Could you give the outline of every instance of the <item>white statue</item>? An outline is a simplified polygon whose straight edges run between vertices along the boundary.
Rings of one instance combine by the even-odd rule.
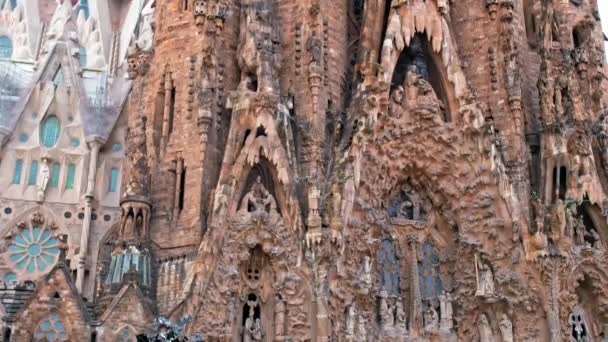
[[[476,295],[481,296],[489,296],[493,295],[495,291],[494,284],[494,278],[492,270],[488,264],[481,261],[478,262],[479,268],[479,273],[478,286],[477,290]]]
[[[480,342],[494,342],[494,338],[491,327],[488,320],[487,316],[483,313],[480,318],[479,326],[479,330]]]
[[[446,293],[444,290],[440,296],[439,294],[441,320],[440,325],[441,329],[445,330],[449,330],[453,328],[453,314],[452,299],[450,293]]]
[[[147,5],[143,8],[142,13],[142,21],[138,37],[136,43],[137,47],[144,51],[151,51],[153,47],[154,41],[154,16],[155,8],[154,6],[155,0],[150,0]]]
[[[430,333],[436,331],[438,327],[438,316],[437,312],[433,306],[431,304],[424,313],[424,328],[425,332]]]
[[[513,331],[513,327],[512,322],[511,322],[506,314],[503,314],[502,317],[501,321],[499,323],[499,328],[501,332],[502,338],[502,342],[513,342],[514,340]]]
[[[363,263],[359,277],[360,277],[360,287],[363,293],[366,293],[371,289],[372,285],[372,273],[371,275],[372,262],[371,258],[369,256],[365,255],[363,258]]]
[[[346,335],[349,336],[353,336],[355,332],[355,322],[357,318],[357,314],[356,312],[355,305],[351,304],[348,308],[346,320]]]
[[[259,318],[254,319],[254,306],[250,306],[249,311],[249,315],[245,323],[245,330],[243,334],[243,342],[247,342],[260,341],[262,340],[262,332],[260,320]]]
[[[40,171],[37,182],[39,184],[37,185],[38,191],[38,198],[39,200],[43,200],[45,191],[48,185],[49,180],[50,176],[50,169],[48,163],[48,159],[45,157],[42,158],[42,163]]]

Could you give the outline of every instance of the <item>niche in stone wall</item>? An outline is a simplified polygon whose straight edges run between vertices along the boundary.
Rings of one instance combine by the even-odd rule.
[[[590,203],[587,197],[585,197],[582,203],[577,206],[572,219],[573,232],[572,233],[574,242],[576,246],[598,249],[599,250],[603,249],[603,240],[604,242],[607,235],[605,219],[601,212],[601,209],[596,205]]]
[[[391,85],[391,90],[395,89],[399,86],[404,86],[408,70],[413,66],[416,67],[420,76],[430,84],[441,103],[441,109],[444,121],[451,121],[450,108],[447,85],[442,70],[443,66],[439,55],[433,51],[429,45],[428,36],[424,33],[416,33],[412,39],[409,46],[404,49],[401,53],[392,76]]]
[[[573,47],[576,49],[581,48],[586,45],[591,38],[593,28],[593,24],[586,22],[582,22],[573,27],[572,33],[572,37]]]
[[[386,239],[381,242],[378,258],[378,263],[379,273],[377,278],[378,280],[378,287],[389,296],[398,296],[400,293],[400,258],[398,254],[393,240],[389,239]]]
[[[270,164],[267,160],[262,158],[259,163],[253,166],[246,180],[243,192],[240,199],[238,212],[259,213],[265,212],[269,214],[280,213],[276,199],[273,177]]]
[[[408,184],[403,185],[399,191],[391,197],[386,204],[386,208],[389,218],[395,223],[405,223],[409,221],[423,222],[427,220],[428,211],[430,210],[430,206],[428,200],[424,197],[414,188]]]
[[[539,31],[539,26],[537,14],[535,6],[535,1],[531,0],[524,0],[524,10],[526,34],[529,46],[535,49],[538,45]]]

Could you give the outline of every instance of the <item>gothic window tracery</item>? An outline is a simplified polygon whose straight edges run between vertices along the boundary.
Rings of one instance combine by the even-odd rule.
[[[584,311],[580,307],[576,307],[572,314],[569,316],[570,333],[573,341],[578,342],[589,342],[592,337],[591,332],[587,323]]]
[[[440,259],[433,245],[430,241],[426,241],[422,246],[421,253],[422,251],[421,258],[419,262],[419,277],[421,298],[435,305],[439,296],[443,291],[443,285],[440,272]]]
[[[378,259],[379,267],[379,273],[378,280],[380,289],[386,292],[389,296],[399,295],[400,287],[399,288],[400,278],[400,261],[393,241],[389,239],[385,239],[381,243]]]
[[[34,335],[34,341],[46,341],[50,342],[61,341],[68,341],[69,339],[68,335],[66,331],[66,325],[57,313],[52,313],[49,318],[45,319],[39,323],[36,333]]]

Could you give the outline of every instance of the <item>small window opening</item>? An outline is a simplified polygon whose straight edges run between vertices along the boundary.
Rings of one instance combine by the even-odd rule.
[[[265,128],[262,126],[261,126],[257,128],[256,133],[256,138],[262,136],[267,136],[267,134]]]
[[[169,121],[169,125],[168,132],[169,136],[173,131],[174,125],[174,119],[176,111],[176,89],[174,86],[171,90],[170,97],[170,104]]]
[[[178,202],[178,206],[180,211],[184,209],[185,201],[185,195],[186,187],[185,189],[186,183],[186,168],[184,167],[181,177],[180,190]]]

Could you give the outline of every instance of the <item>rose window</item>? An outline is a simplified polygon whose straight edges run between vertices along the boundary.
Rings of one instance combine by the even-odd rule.
[[[50,318],[43,320],[39,325],[36,333],[34,336],[34,341],[47,341],[51,342],[60,341],[69,341],[66,331],[66,326],[56,313],[52,313]]]
[[[34,228],[22,230],[20,234],[14,237],[8,248],[8,252],[10,260],[16,269],[30,273],[48,271],[57,262],[60,252],[58,239],[54,237],[49,229],[34,227]]]

